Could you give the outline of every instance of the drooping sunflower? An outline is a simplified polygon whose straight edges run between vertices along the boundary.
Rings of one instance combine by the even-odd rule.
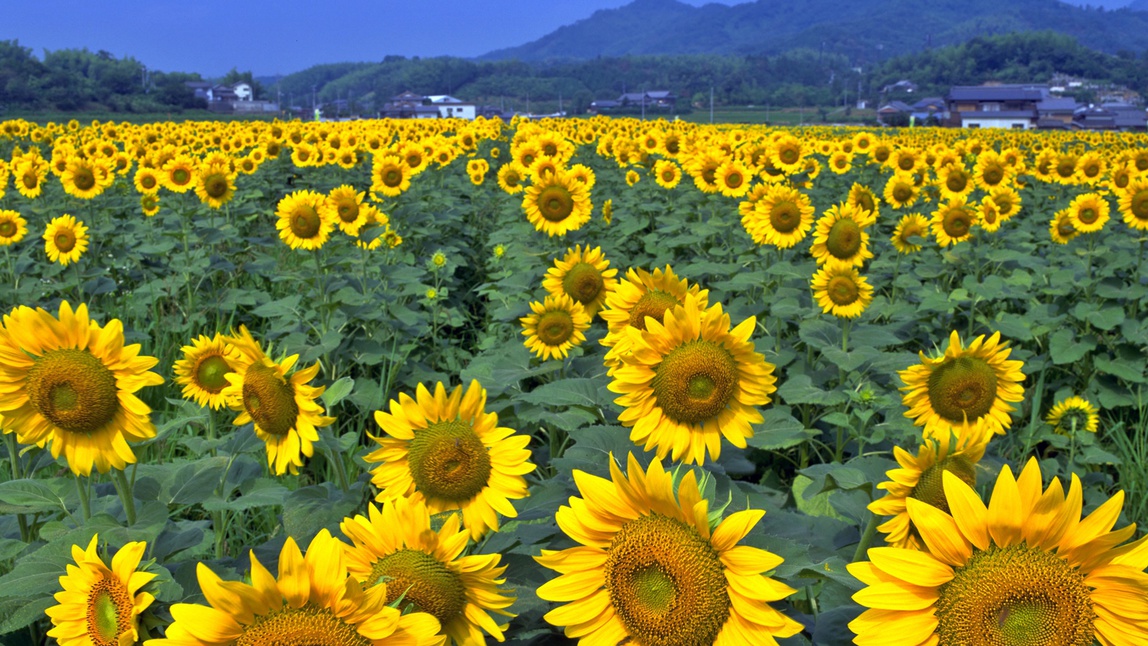
[[[978,223],[978,214],[975,208],[969,205],[961,198],[940,205],[933,214],[930,224],[933,235],[941,247],[949,246],[968,240],[971,236],[973,227]]]
[[[1131,180],[1128,186],[1119,196],[1119,210],[1126,225],[1133,229],[1140,230],[1148,230],[1148,177],[1143,176]]]
[[[604,223],[608,226],[612,223],[613,211],[614,211],[612,199],[607,198],[602,205],[602,216]]]
[[[102,193],[105,187],[99,180],[97,168],[97,163],[81,157],[76,156],[68,158],[66,169],[61,177],[61,181],[66,193],[81,199],[91,199]]]
[[[163,384],[163,377],[149,371],[159,359],[139,355],[139,344],[124,346],[122,322],[114,318],[104,327],[90,319],[85,303],[74,310],[66,300],[60,304],[58,317],[44,310],[20,306],[4,317],[0,333],[0,412],[9,431],[14,429],[21,444],[49,445],[54,459],[63,454],[72,472],[88,477],[94,465],[101,474],[136,461],[128,442],[154,438],[155,429],[149,418],[150,408],[134,394],[143,387]]]
[[[903,403],[909,410],[904,414],[918,426],[923,426],[925,437],[940,437],[955,432],[960,438],[981,428],[988,433],[1002,434],[1012,425],[1009,413],[1015,409],[1010,404],[1023,400],[1021,361],[1008,360],[1011,350],[997,332],[986,339],[984,335],[977,336],[964,348],[957,332],[952,331],[948,346],[941,356],[932,359],[920,351],[921,363],[898,372],[904,383]]]
[[[743,227],[757,244],[770,244],[780,248],[792,248],[805,238],[811,228],[814,209],[808,196],[796,189],[782,184],[769,186],[763,196],[754,203],[752,209],[747,209],[742,218]]]
[[[365,461],[376,464],[372,470],[372,481],[379,489],[378,502],[407,496],[414,501],[425,500],[431,515],[460,509],[463,525],[474,540],[499,527],[498,515],[514,518],[517,514],[510,501],[527,497],[529,492],[524,476],[536,468],[529,460],[529,436],[517,434],[513,429],[498,426],[498,414],[485,411],[486,391],[477,381],[472,381],[465,391],[460,384],[448,394],[442,383],[437,383],[433,395],[422,383],[417,386],[414,398],[404,392],[390,402],[390,412],[376,411],[375,420],[385,433],[385,437],[370,437],[382,446],[364,457]]]
[[[1070,210],[1066,208],[1055,213],[1049,224],[1049,230],[1052,241],[1058,244],[1066,244],[1076,237],[1080,235],[1073,222]]]
[[[74,563],[66,566],[67,574],[59,578],[62,590],[53,596],[58,603],[45,611],[54,626],[46,635],[54,638],[60,646],[117,646],[121,644],[135,644],[139,638],[139,616],[155,601],[152,594],[141,589],[157,576],[149,572],[137,571],[147,544],[143,542],[129,542],[115,553],[109,567],[97,553],[98,535],[94,535],[85,550],[78,545],[72,545],[71,552]]]
[[[275,475],[295,474],[304,463],[303,458],[313,456],[313,444],[318,441],[318,429],[333,424],[334,418],[324,416],[324,407],[315,401],[326,389],[309,385],[318,373],[320,367],[318,363],[287,376],[298,360],[298,355],[291,355],[278,362],[266,356],[261,346],[250,337],[245,328],[241,328],[240,336],[231,344],[246,357],[231,366],[232,371],[223,374],[228,383],[220,395],[232,410],[239,412],[232,424],[239,426],[253,422],[255,434],[265,443],[269,466]]]
[[[584,646],[592,644],[641,644],[645,646],[730,646],[748,644],[776,644],[774,637],[787,637],[800,632],[802,626],[768,604],[785,598],[796,590],[766,575],[782,563],[782,558],[763,549],[738,544],[762,518],[764,511],[747,509],[710,524],[709,502],[702,497],[694,471],[689,469],[674,492],[673,478],[656,458],[645,472],[631,453],[625,475],[610,455],[610,481],[575,469],[573,476],[582,498],[574,497],[556,513],[558,524],[579,545],[560,551],[543,550],[535,560],[544,566],[560,574],[538,588],[537,595],[544,600],[563,603],[546,614],[544,618]]]
[[[523,344],[542,360],[557,359],[565,359],[572,348],[579,346],[585,341],[585,330],[590,327],[591,318],[580,303],[572,299],[569,295],[563,293],[547,295],[542,303],[536,301],[529,304],[533,313],[519,319],[523,327],[522,334],[526,338]]]
[[[700,299],[700,307],[708,306],[708,290],[702,290],[698,284],[690,285],[688,280],[675,275],[672,268],[668,264],[664,270],[656,268],[653,272],[632,268],[628,269],[624,280],[620,281],[618,287],[607,297],[606,306],[599,314],[608,324],[608,334],[599,342],[610,349],[605,356],[605,364],[610,367],[620,365],[619,357],[629,352],[630,338],[626,330],[629,326],[645,331],[647,318],[661,322],[667,310],[684,303],[687,294],[693,294]]]
[[[610,262],[604,256],[600,247],[584,249],[579,245],[572,249],[568,249],[563,259],[555,259],[554,266],[548,269],[542,285],[549,294],[555,295],[566,294],[583,306],[588,317],[593,318],[603,306],[608,296],[617,286],[617,270],[609,267]]]
[[[919,534],[913,525],[907,511],[907,500],[911,498],[921,501],[947,513],[951,510],[943,488],[943,474],[948,471],[971,486],[976,485],[976,468],[987,447],[989,436],[981,433],[958,438],[949,434],[927,440],[919,447],[915,456],[899,447],[894,446],[894,456],[900,467],[885,472],[889,480],[877,484],[877,488],[887,492],[884,496],[868,505],[869,511],[878,516],[892,516],[889,520],[878,526],[877,530],[885,535],[885,542],[894,547],[913,549],[923,549]]]
[[[360,230],[368,223],[367,212],[363,204],[365,192],[357,192],[351,185],[342,185],[332,189],[327,195],[322,206],[326,219],[336,224],[345,233],[350,236],[358,236]]]
[[[523,206],[527,219],[537,230],[545,233],[549,236],[564,235],[568,232],[578,229],[590,220],[593,206],[590,198],[590,194],[583,184],[569,177],[562,170],[551,175],[539,178],[525,190]]]
[[[852,266],[836,264],[829,264],[819,268],[812,278],[811,285],[814,297],[823,312],[839,318],[857,318],[868,306],[872,299],[873,289],[866,279]]]
[[[885,186],[883,193],[884,201],[895,209],[902,209],[913,205],[919,197],[919,193],[911,175],[896,173],[890,177]]]
[[[1000,473],[987,506],[971,487],[951,472],[942,474],[944,492],[951,511],[947,513],[917,499],[907,499],[907,512],[926,549],[920,551],[889,547],[869,549],[869,561],[849,564],[848,571],[867,586],[852,597],[867,610],[849,624],[859,644],[897,643],[912,646],[939,644],[985,645],[1002,644],[1085,646],[1095,643],[1116,645],[1148,643],[1148,581],[1142,571],[1148,566],[1148,540],[1121,545],[1135,534],[1135,525],[1113,531],[1124,497],[1120,491],[1082,520],[1082,486],[1074,473],[1066,495],[1058,478],[1044,489],[1038,461],[1032,457],[1016,479],[1007,464]]]
[[[276,212],[277,218],[276,227],[279,231],[279,237],[293,249],[315,250],[321,248],[328,240],[335,223],[326,216],[326,198],[323,194],[308,190],[298,190],[284,197],[278,202]]]
[[[7,246],[20,242],[26,235],[28,231],[26,220],[16,211],[0,209],[0,246]]]
[[[863,228],[871,222],[872,212],[864,211],[856,206],[843,203],[829,207],[818,221],[815,229],[811,253],[819,265],[834,263],[858,267],[862,266],[866,259],[874,257],[868,247],[869,235]]]
[[[1091,233],[1101,230],[1109,219],[1110,206],[1107,200],[1101,195],[1094,193],[1079,194],[1074,198],[1068,208],[1073,227],[1080,233]]]
[[[629,327],[630,352],[619,357],[622,365],[612,372],[613,380],[607,387],[620,395],[614,402],[625,408],[618,420],[631,429],[630,440],[648,450],[655,449],[659,459],[671,454],[673,460],[694,464],[702,464],[708,455],[715,461],[720,455],[722,436],[737,448],[745,448],[746,442],[754,433],[751,425],[763,419],[756,407],[768,404],[775,387],[774,367],[755,351],[750,337],[757,320],[752,316],[731,330],[729,314],[724,313],[720,303],[707,308],[701,306],[698,296],[686,295],[683,304],[667,310],[662,321],[646,320],[646,330]]]
[[[1058,433],[1070,435],[1076,432],[1084,431],[1093,433],[1097,432],[1099,424],[1098,410],[1090,401],[1078,396],[1071,396],[1053,406],[1046,417],[1046,421]]]
[[[412,172],[410,167],[397,154],[378,154],[373,157],[371,192],[390,197],[397,197],[407,190],[410,186]]]
[[[440,634],[449,638],[448,645],[468,646],[485,644],[485,633],[502,642],[508,624],[498,622],[490,615],[515,616],[505,610],[515,601],[501,587],[506,566],[500,566],[501,554],[464,554],[471,533],[463,528],[458,514],[450,514],[436,530],[425,502],[400,497],[383,503],[381,507],[368,505],[368,516],[357,515],[343,519],[339,529],[355,543],[346,553],[347,570],[368,589],[381,581],[387,584],[387,604],[398,604],[398,608],[432,614],[441,624]]]
[[[655,182],[664,189],[671,190],[675,188],[680,182],[682,175],[681,168],[671,160],[661,159],[655,163],[654,170]]]
[[[897,251],[902,254],[914,253],[921,250],[922,246],[914,243],[910,240],[915,237],[927,239],[929,235],[929,221],[919,214],[914,213],[903,216],[896,226],[892,238],[892,244]]]
[[[181,348],[184,357],[174,362],[173,369],[175,383],[182,386],[182,396],[186,399],[192,399],[200,406],[218,410],[228,404],[222,392],[229,385],[225,375],[234,371],[236,366],[250,359],[229,342],[223,335],[216,333],[212,338],[201,334],[188,345]]]
[[[387,586],[384,582],[364,590],[359,582],[348,574],[346,546],[324,529],[311,542],[304,557],[293,537],[288,537],[279,554],[278,580],[259,561],[254,552],[250,552],[251,584],[238,581],[224,581],[202,562],[197,565],[197,576],[201,590],[209,605],[179,603],[171,606],[171,615],[176,621],[168,627],[165,638],[148,640],[145,646],[209,646],[271,644],[318,644],[361,645],[410,644],[414,646],[441,646],[445,639],[439,635],[440,623],[426,612],[404,613],[387,605]]]

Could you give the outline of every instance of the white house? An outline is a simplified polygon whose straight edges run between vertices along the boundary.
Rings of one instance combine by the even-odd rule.
[[[470,120],[476,119],[477,108],[476,104],[464,102],[458,99],[448,95],[431,95],[424,98],[431,103],[430,104],[438,109],[440,117],[447,118],[460,118]]]
[[[253,100],[253,90],[250,84],[243,82],[238,82],[231,86],[231,87],[235,94],[238,101],[249,101]]]

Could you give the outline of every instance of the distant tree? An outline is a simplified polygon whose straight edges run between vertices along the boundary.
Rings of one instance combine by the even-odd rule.
[[[237,83],[244,82],[251,86],[253,94],[253,98],[257,100],[265,98],[264,89],[260,83],[255,80],[250,70],[242,72],[233,67],[219,82],[225,85],[233,85]]]

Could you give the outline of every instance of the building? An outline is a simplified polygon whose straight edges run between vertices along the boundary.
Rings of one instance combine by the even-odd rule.
[[[1106,103],[1099,106],[1091,105],[1078,107],[1074,112],[1072,123],[1076,128],[1088,130],[1103,130],[1144,131],[1148,122],[1148,113],[1142,108],[1123,103]]]
[[[406,91],[398,95],[391,97],[390,101],[384,104],[379,115],[384,118],[406,119],[459,118],[470,120],[474,120],[479,112],[476,104],[463,101],[448,95],[419,95],[410,91]]]
[[[911,111],[910,115],[915,123],[921,125],[940,125],[945,123],[949,120],[950,116],[944,97],[926,97],[919,100],[911,106]]]
[[[448,95],[431,95],[424,97],[427,103],[437,108],[440,117],[445,118],[461,118],[469,120],[474,120],[477,112],[477,104],[465,102]]]
[[[877,111],[878,120],[881,125],[890,126],[907,126],[910,122],[910,115],[912,111],[912,107],[901,101],[894,100],[880,107]]]
[[[630,111],[637,109],[671,111],[676,107],[677,95],[672,92],[663,90],[652,90],[643,92],[631,93],[623,93],[616,101],[617,105],[615,109]]]
[[[1048,85],[1026,84],[996,84],[976,86],[953,86],[946,98],[950,116],[946,125],[967,128],[994,128],[1027,129],[1035,128],[1039,119],[1038,104],[1051,96]]]

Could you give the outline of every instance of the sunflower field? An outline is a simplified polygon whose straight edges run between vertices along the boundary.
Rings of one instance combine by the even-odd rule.
[[[673,646],[790,644],[1112,646],[1148,643],[1148,500],[1148,139],[1116,133],[739,127],[601,118],[560,120],[110,123],[0,123],[0,643],[111,646],[550,644]]]

